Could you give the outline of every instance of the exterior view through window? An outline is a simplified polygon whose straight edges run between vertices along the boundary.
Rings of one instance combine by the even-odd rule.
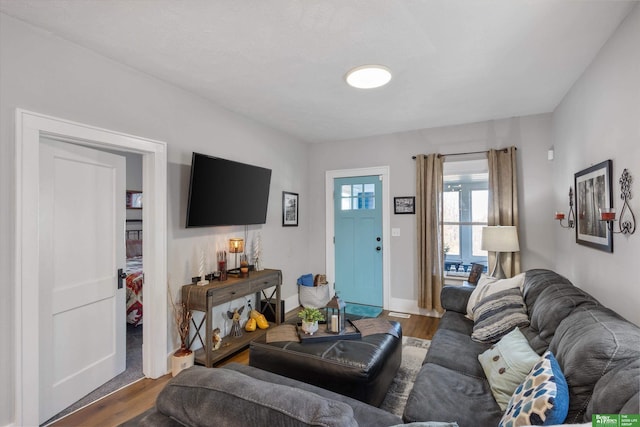
[[[444,168],[443,209],[443,217],[444,239],[443,246],[445,253],[445,270],[449,273],[455,272],[459,275],[468,275],[472,262],[487,265],[487,252],[481,249],[482,228],[487,225],[488,213],[488,176],[486,160],[472,160],[474,161],[445,162]]]

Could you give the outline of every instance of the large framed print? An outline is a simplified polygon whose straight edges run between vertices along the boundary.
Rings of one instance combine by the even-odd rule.
[[[608,228],[606,221],[600,221],[600,208],[612,208],[612,181],[611,177],[612,161],[608,160],[583,170],[575,174],[576,202],[576,243],[584,245],[607,252],[613,252],[613,234]]]

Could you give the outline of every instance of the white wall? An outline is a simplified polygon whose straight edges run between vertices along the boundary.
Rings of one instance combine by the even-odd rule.
[[[523,269],[552,267],[555,253],[554,244],[553,201],[550,190],[552,165],[547,160],[547,151],[551,144],[551,116],[547,114],[517,118],[491,121],[393,134],[361,139],[313,145],[310,150],[309,181],[312,199],[309,206],[311,219],[314,226],[310,233],[310,248],[311,270],[321,272],[325,264],[325,217],[324,177],[326,170],[334,170],[386,165],[390,166],[390,179],[391,197],[415,195],[415,162],[411,157],[417,154],[467,152],[507,147],[513,145],[517,146],[518,177],[520,216],[520,240]],[[401,229],[401,237],[393,237],[385,245],[386,250],[391,250],[391,305],[390,309],[399,309],[403,302],[417,300],[418,292],[415,270],[417,241],[415,215],[393,215],[392,206],[384,206],[391,214],[391,227]]]
[[[131,134],[168,142],[168,251],[167,268],[171,286],[175,291],[198,272],[195,261],[199,250],[232,235],[243,235],[242,227],[184,229],[189,170],[192,150],[273,169],[267,224],[251,227],[251,233],[261,230],[264,247],[264,266],[282,269],[284,277],[283,297],[296,296],[295,278],[308,271],[307,237],[309,228],[307,198],[301,197],[300,227],[281,227],[281,194],[283,190],[308,194],[307,173],[307,147],[306,143],[230,112],[199,97],[34,28],[10,17],[0,14],[0,183],[0,312],[0,340],[7,349],[14,348],[14,238],[13,233],[15,196],[14,133],[15,108],[20,107],[32,111]],[[0,425],[12,424],[14,407],[14,367],[13,352],[7,351],[0,360]],[[174,329],[170,323],[170,346],[177,345]]]
[[[556,159],[554,163],[554,186],[556,207],[567,209],[567,188],[574,185],[574,173],[607,159],[613,160],[614,206],[620,211],[621,207],[619,179],[624,168],[628,168],[633,178],[631,206],[635,213],[636,221],[640,220],[640,135],[640,7],[636,6],[631,12],[556,109],[553,116],[554,142],[556,149]],[[640,259],[640,229],[632,236],[614,235],[614,254],[607,253],[576,244],[574,230],[557,230],[556,241],[557,248],[556,270],[569,278],[577,285],[593,295],[605,305],[614,309],[631,321],[640,325],[640,285],[635,273]]]

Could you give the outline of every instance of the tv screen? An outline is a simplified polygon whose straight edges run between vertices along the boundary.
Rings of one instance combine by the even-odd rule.
[[[271,174],[271,170],[264,168],[210,156],[194,152],[192,160],[186,223],[187,227],[221,226],[232,225],[264,224],[266,220]]]

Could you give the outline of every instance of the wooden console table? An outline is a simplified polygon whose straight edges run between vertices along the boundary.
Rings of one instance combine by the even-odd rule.
[[[195,357],[196,362],[208,367],[239,350],[249,345],[251,341],[265,334],[266,330],[257,329],[254,333],[243,331],[242,337],[223,337],[223,346],[217,350],[212,351],[212,308],[217,306],[254,293],[256,294],[255,309],[259,310],[261,293],[269,304],[275,299],[275,323],[270,326],[279,325],[282,321],[280,312],[282,275],[281,270],[266,269],[259,271],[251,271],[247,278],[236,278],[231,276],[225,281],[212,281],[208,285],[200,286],[194,284],[184,285],[182,289],[182,300],[189,310],[203,312],[204,316],[198,325],[192,318],[192,325],[195,329],[195,335],[189,341],[189,349],[197,337],[202,345],[202,349],[196,350]],[[275,290],[268,297],[265,290],[275,286]],[[200,331],[204,324],[204,340]]]

